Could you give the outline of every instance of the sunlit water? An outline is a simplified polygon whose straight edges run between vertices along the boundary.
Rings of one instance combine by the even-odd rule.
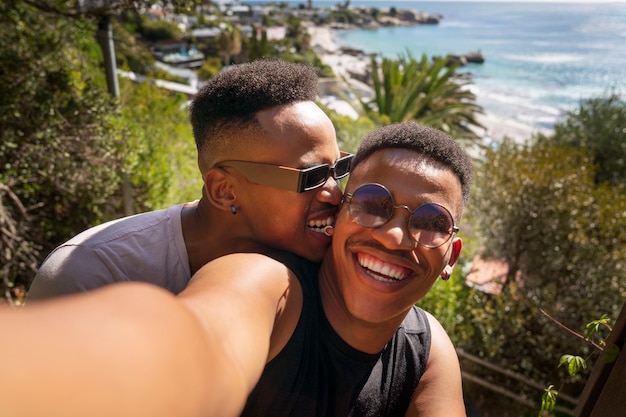
[[[613,87],[626,96],[626,3],[535,3],[367,1],[352,1],[350,6],[360,6],[408,8],[443,15],[441,23],[436,25],[341,31],[337,38],[340,43],[392,58],[409,51],[418,58],[423,52],[430,56],[463,53],[480,50],[487,60],[482,64],[470,64],[462,70],[472,72],[477,101],[491,114],[540,128],[550,128],[563,112],[576,109],[581,99],[599,96]],[[333,5],[339,2],[313,1],[314,6]]]

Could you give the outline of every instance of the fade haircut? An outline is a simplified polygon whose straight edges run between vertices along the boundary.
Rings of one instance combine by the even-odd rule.
[[[197,93],[190,106],[190,117],[199,157],[203,153],[208,156],[233,145],[242,130],[260,128],[256,117],[257,112],[276,106],[306,101],[315,101],[318,91],[318,78],[316,70],[309,66],[277,60],[258,60],[249,63],[232,66],[213,77]]]
[[[464,205],[468,204],[473,176],[473,165],[470,157],[456,141],[440,130],[410,122],[392,124],[379,128],[365,136],[352,162],[351,169],[352,171],[373,153],[379,150],[391,148],[400,148],[412,150],[430,159],[438,162],[453,171],[460,181]]]

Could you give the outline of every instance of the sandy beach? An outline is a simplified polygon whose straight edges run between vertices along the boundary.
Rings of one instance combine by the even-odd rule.
[[[369,56],[355,56],[343,53],[335,38],[335,30],[327,27],[310,27],[311,39],[311,46],[316,51],[323,62],[332,68],[334,73],[339,77],[344,77],[358,89],[364,91],[368,91],[372,94],[371,88],[350,76],[350,70],[359,71],[369,66]],[[513,120],[501,118],[489,113],[478,115],[477,119],[486,129],[479,132],[487,142],[494,141],[501,141],[505,136],[518,142],[523,143],[535,133],[540,132],[537,128]],[[349,104],[335,97],[330,99],[323,94],[322,99],[326,105],[338,112],[356,118],[356,113]],[[543,131],[544,134],[550,131]]]

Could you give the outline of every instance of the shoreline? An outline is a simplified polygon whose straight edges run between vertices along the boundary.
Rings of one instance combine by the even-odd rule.
[[[337,78],[342,82],[341,77],[345,77],[357,89],[373,92],[370,87],[353,77],[351,71],[361,72],[365,68],[369,68],[369,55],[358,56],[342,53],[342,46],[337,41],[335,36],[338,30],[327,27],[310,26],[308,30],[311,35],[311,48],[315,49],[322,62],[331,67]],[[502,141],[506,136],[518,143],[524,143],[536,133],[550,133],[551,130],[537,128],[533,126],[485,112],[477,115],[477,120],[486,128],[477,130],[485,141]],[[332,109],[338,112],[346,111],[341,113],[355,118],[356,113],[346,108],[350,104],[333,99],[329,101],[326,96],[322,96],[323,101],[330,102]]]

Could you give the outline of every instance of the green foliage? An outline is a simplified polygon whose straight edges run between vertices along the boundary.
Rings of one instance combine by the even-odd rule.
[[[576,377],[557,391],[576,396],[580,392],[585,376],[581,358],[588,362],[594,350],[590,336],[605,338],[607,320],[615,320],[626,296],[625,239],[623,232],[626,227],[626,196],[623,185],[596,181],[598,167],[593,149],[588,146],[577,147],[565,145],[561,140],[541,136],[522,145],[507,141],[485,151],[476,164],[475,187],[469,209],[469,218],[473,220],[473,229],[481,243],[480,253],[484,258],[504,260],[509,266],[508,280],[499,296],[473,294],[459,305],[458,313],[471,322],[475,330],[464,329],[455,335],[457,346],[537,381],[564,379],[563,371],[578,371]],[[581,327],[592,317],[607,314],[587,327],[586,334],[590,342],[580,348],[580,339],[561,329],[539,312],[539,307],[552,313],[563,325],[577,333],[586,333]],[[525,392],[531,399],[534,393],[509,381],[497,381],[515,392]],[[566,359],[567,369],[555,367],[563,352],[581,352]],[[492,382],[498,380],[492,372],[470,369]],[[573,113],[564,125],[573,127],[579,123]],[[607,115],[595,114],[600,120]]]
[[[547,388],[546,388],[542,397],[541,409],[551,412],[555,410],[554,409],[556,404],[556,399],[559,392],[555,390],[553,385],[551,385]]]
[[[475,328],[468,319],[459,308],[471,296],[469,295],[475,291],[466,285],[462,268],[456,267],[448,281],[437,281],[418,305],[425,310],[436,314],[437,319],[447,331],[452,341],[462,340],[472,334],[474,334]]]
[[[240,54],[242,50],[242,35],[239,27],[229,24],[224,26],[218,38],[218,52],[221,57],[223,57],[225,65],[231,65],[231,57]]]
[[[98,47],[93,38],[94,27],[84,22],[59,20],[35,10],[20,1],[0,4],[0,87],[3,92],[0,104],[0,182],[3,186],[2,203],[5,219],[24,233],[10,238],[14,243],[6,246],[15,250],[5,252],[0,263],[13,266],[2,270],[4,281],[16,286],[27,286],[37,265],[32,262],[68,236],[114,213],[109,197],[116,192],[119,182],[116,173],[117,163],[109,157],[116,152],[116,109],[101,82],[103,77],[92,58],[97,56]]]
[[[114,20],[112,29],[115,43],[115,55],[118,68],[122,68],[128,70],[141,74],[147,74],[154,65],[155,60],[151,53],[141,44],[140,44],[132,33],[126,30],[127,25],[123,25]]]
[[[374,130],[377,127],[371,119],[364,117],[354,120],[347,116],[340,115],[333,111],[326,108],[321,104],[318,103],[330,118],[336,130],[337,141],[341,150],[355,153],[363,137],[368,133]]]
[[[136,12],[148,9],[157,2],[154,0],[135,0],[94,2],[90,3],[86,2],[78,2],[63,0],[28,0],[28,4],[39,11],[62,17],[79,18],[77,19],[98,17],[117,13]],[[172,6],[176,13],[182,13],[191,11],[195,7],[203,4],[204,0],[169,0],[167,3]]]
[[[249,61],[271,57],[271,53],[272,49],[270,43],[270,42],[267,38],[267,34],[264,30],[261,34],[260,39],[254,35],[250,37],[243,40],[244,48],[247,52]]]
[[[602,342],[607,334],[612,330],[609,324],[610,320],[607,314],[603,314],[600,319],[589,322],[586,326],[585,339],[590,340],[596,335],[600,335]]]
[[[602,361],[605,363],[613,363],[617,358],[620,352],[620,348],[615,344],[611,344],[605,348],[604,353],[602,357]]]
[[[201,67],[198,70],[198,77],[202,80],[206,80],[211,78],[220,72],[223,66],[221,58],[213,57],[207,57]]]
[[[566,327],[565,330],[590,344],[598,351],[604,351],[602,358],[605,363],[610,363],[616,359],[620,349],[614,344],[610,345],[610,349],[605,348],[606,344],[606,338],[612,329],[609,323],[608,315],[604,314],[600,319],[589,322],[586,326],[587,331],[584,336]],[[588,368],[587,359],[576,355],[569,354],[565,354],[560,357],[558,367],[566,366],[569,379],[573,380],[578,377],[580,372]],[[559,393],[552,384],[545,391],[542,400],[539,416],[553,416],[553,413]],[[556,322],[559,326],[563,327],[562,323]],[[566,383],[565,379],[562,384]]]
[[[156,42],[166,40],[182,40],[182,34],[176,23],[161,19],[157,20],[152,20],[142,16],[139,27],[139,32],[147,41]]]
[[[485,256],[506,260],[512,271],[520,271],[524,278],[524,295],[535,304],[543,306],[550,311],[559,311],[559,320],[564,319],[569,328],[585,322],[588,316],[598,316],[607,310],[615,318],[626,294],[626,281],[623,256],[626,240],[621,232],[626,226],[626,195],[620,187],[611,187],[605,184],[596,185],[594,181],[594,166],[588,153],[582,149],[565,148],[541,140],[533,145],[524,147],[505,142],[496,149],[487,152],[484,160],[477,169],[476,190],[471,208],[478,215]]]
[[[121,80],[121,92],[123,144],[122,151],[118,156],[122,162],[122,172],[130,177],[136,196],[136,211],[141,212],[161,208],[181,201],[188,201],[198,197],[202,186],[201,177],[197,171],[196,150],[186,109],[186,97],[180,94],[172,94],[149,83],[133,84],[126,80]]]
[[[27,288],[40,262],[52,248],[88,227],[123,215],[120,188],[123,174],[129,175],[134,188],[134,199],[137,210],[146,210],[196,198],[201,188],[201,179],[197,172],[196,154],[186,111],[186,97],[170,94],[149,85],[134,86],[122,79],[120,101],[113,100],[105,87],[101,53],[95,38],[96,28],[86,20],[61,18],[41,12],[22,2],[0,3],[0,86],[3,92],[0,101],[0,233],[2,248],[0,255],[0,288],[8,299]]]
[[[565,122],[555,124],[554,136],[545,139],[554,143],[573,148],[584,148],[588,150],[596,167],[594,179],[596,183],[607,182],[613,185],[619,185],[626,186],[626,102],[614,91],[602,97],[591,98],[581,101],[579,108],[568,113]]]
[[[438,58],[431,60],[424,54],[419,61],[409,53],[405,56],[401,56],[396,60],[385,58],[379,63],[375,56],[371,57],[371,69],[375,99],[370,101],[359,99],[364,115],[386,115],[391,122],[402,122],[410,120],[437,128],[458,139],[476,140],[478,137],[471,127],[482,127],[474,116],[483,110],[474,102],[475,96],[465,86],[468,82],[456,80],[455,73],[458,64],[447,66],[448,62],[447,58]]]
[[[579,373],[582,370],[587,368],[587,363],[582,357],[574,355],[566,354],[561,356],[559,363],[559,367],[560,366],[566,365],[568,373],[572,377]]]

